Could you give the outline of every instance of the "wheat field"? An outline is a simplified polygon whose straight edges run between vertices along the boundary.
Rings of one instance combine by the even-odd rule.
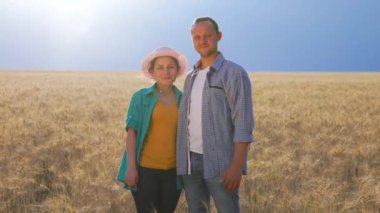
[[[249,74],[253,84],[255,127],[254,135],[255,139],[249,150],[249,174],[243,178],[240,194],[241,200],[241,212],[380,212],[380,73],[276,73],[254,72]],[[1,71],[0,79],[0,212],[134,212],[134,205],[130,194],[114,181],[124,144],[124,118],[131,94],[141,87],[148,86],[152,83],[136,72],[19,72]],[[182,196],[175,212],[186,212],[186,203]],[[179,78],[175,84],[182,89],[184,78]]]

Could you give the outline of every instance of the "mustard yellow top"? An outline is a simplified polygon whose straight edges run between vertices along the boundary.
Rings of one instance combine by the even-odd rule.
[[[172,169],[176,167],[176,145],[175,147],[176,139],[176,135],[178,112],[177,104],[166,105],[157,100],[157,102],[152,113],[150,124],[145,140],[141,153],[140,166],[148,168],[159,169],[165,170]]]

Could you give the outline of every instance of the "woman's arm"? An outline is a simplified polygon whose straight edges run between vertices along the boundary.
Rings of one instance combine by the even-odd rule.
[[[138,175],[136,165],[136,155],[135,151],[136,141],[136,130],[131,128],[130,127],[127,131],[126,140],[127,164],[127,170],[125,174],[125,182],[130,188],[134,188],[137,184],[138,180]]]

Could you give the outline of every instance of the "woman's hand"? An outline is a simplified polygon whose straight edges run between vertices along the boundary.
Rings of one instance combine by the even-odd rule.
[[[138,173],[136,168],[128,168],[125,174],[124,178],[125,182],[128,187],[133,188],[137,186],[138,178]]]

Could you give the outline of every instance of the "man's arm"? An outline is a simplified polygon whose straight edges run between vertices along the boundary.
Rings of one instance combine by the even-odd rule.
[[[231,107],[231,117],[233,121],[235,129],[233,138],[234,144],[233,158],[230,165],[225,172],[222,178],[222,183],[228,192],[239,188],[241,183],[243,168],[246,162],[248,149],[251,142],[252,142],[253,120],[252,93],[251,83],[249,77],[245,71],[241,70],[240,72],[235,72],[233,79],[235,80],[229,82],[227,94],[228,100]]]

